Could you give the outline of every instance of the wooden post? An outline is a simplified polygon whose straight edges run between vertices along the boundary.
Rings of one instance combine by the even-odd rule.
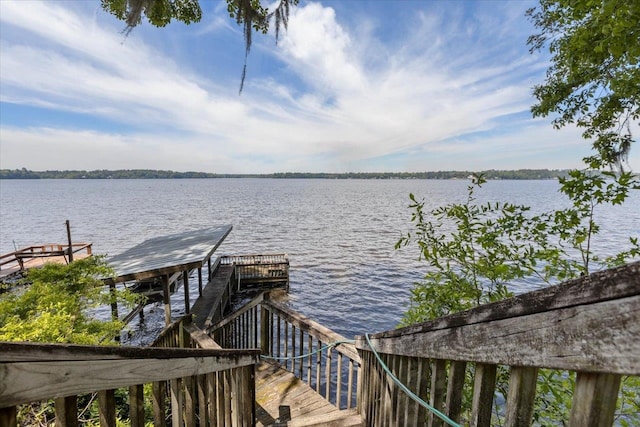
[[[168,326],[171,324],[171,307],[170,298],[169,279],[169,275],[162,275],[163,293],[163,298],[165,317],[165,325]]]
[[[185,310],[185,314],[188,314],[190,311],[190,304],[189,287],[189,283],[188,279],[189,273],[188,271],[183,271],[183,284],[184,290]]]
[[[143,385],[135,385],[129,387],[129,399],[130,407],[129,407],[131,427],[144,427],[144,406]]]
[[[506,415],[505,427],[526,427],[530,426],[533,413],[533,409],[538,373],[538,367],[523,367],[518,366],[511,367],[507,400]]]
[[[446,408],[447,406],[447,415],[454,421],[458,422],[460,419],[464,384],[466,367],[466,362],[458,361],[450,361],[449,376],[447,391]]]
[[[446,361],[441,359],[435,359],[432,363],[430,402],[431,406],[441,412],[444,410],[445,399],[446,395]],[[429,419],[429,427],[444,426],[444,421],[434,414],[430,412]]]
[[[0,408],[0,425],[10,427],[17,427],[17,410],[15,406],[11,406],[13,407],[8,407]]]
[[[470,425],[472,427],[487,427],[491,425],[491,420],[493,400],[495,388],[497,366],[488,364],[476,364],[475,370],[472,405],[472,415]]]
[[[111,306],[112,320],[117,321],[119,316],[118,309],[117,301],[116,286],[115,282],[112,280],[108,280],[108,283],[111,301]]]
[[[153,415],[154,421],[154,426],[159,427],[166,427],[166,416],[165,418],[166,408],[165,400],[166,392],[166,381],[161,381],[159,382],[154,382],[152,386]]]
[[[104,390],[98,392],[98,394],[100,425],[106,427],[116,426],[116,415],[115,394],[115,390]]]
[[[55,399],[55,412],[56,416],[55,423],[55,427],[77,427],[78,425],[77,396],[72,396]]]
[[[621,379],[621,375],[596,373],[578,372],[576,380],[569,426],[573,427],[582,426],[586,427],[607,426],[613,425],[617,398]]]
[[[272,327],[271,324],[271,316],[270,311],[266,309],[264,305],[261,305],[260,324],[260,347],[262,354],[267,355],[271,355],[271,344],[270,340]],[[264,294],[265,301],[268,301],[269,293]]]
[[[69,263],[73,262],[73,253],[72,242],[70,224],[69,220],[66,220],[66,226],[68,241],[68,257]]]
[[[199,295],[201,298],[203,291],[203,284],[202,271],[202,267],[199,267],[198,270],[198,279],[199,291]]]

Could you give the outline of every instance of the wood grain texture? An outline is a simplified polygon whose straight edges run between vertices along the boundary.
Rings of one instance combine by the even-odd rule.
[[[168,359],[133,359],[123,360],[113,359],[109,360],[8,363],[0,364],[0,406],[10,406],[21,403],[97,391],[102,389],[126,387],[138,384],[202,374],[255,364],[257,360],[257,355],[239,355],[233,358],[209,356]]]
[[[493,364],[513,365],[635,375],[640,375],[640,313],[640,296],[635,296],[531,314],[518,317],[454,327],[395,337],[375,338],[371,340],[377,352]],[[356,344],[357,348],[368,349],[368,344],[359,336]]]

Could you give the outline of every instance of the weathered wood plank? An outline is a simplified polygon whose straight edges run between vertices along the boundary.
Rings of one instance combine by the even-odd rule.
[[[0,406],[11,406],[22,403],[95,391],[100,388],[116,388],[175,378],[214,372],[257,363],[257,355],[240,355],[234,358],[216,357],[201,357],[170,359],[142,359],[120,360],[36,362],[0,364],[0,380],[5,386],[0,396]]]
[[[56,427],[78,427],[78,419],[77,396],[69,396],[67,397],[59,398],[55,399],[55,413],[56,417],[55,424]],[[1,422],[0,425],[4,425]]]
[[[616,268],[594,273],[556,286],[550,286],[534,292],[530,292],[490,304],[483,305],[476,308],[411,326],[370,335],[370,338],[387,338],[411,335],[442,329],[449,329],[459,326],[517,317],[559,309],[640,295],[640,261]]]
[[[108,390],[102,390],[98,392],[99,413],[100,423],[101,427],[116,427],[116,413],[115,394],[115,390],[112,389]]]
[[[510,371],[505,422],[505,427],[527,427],[531,425],[538,372],[538,368],[530,367],[521,367],[511,367]]]
[[[446,360],[438,359],[432,361],[431,378],[430,405],[437,410],[444,413],[444,408],[447,388],[446,381]],[[432,411],[429,415],[429,427],[440,427],[444,426],[443,420],[435,415]]]
[[[454,360],[494,364],[513,365],[636,375],[640,375],[640,322],[640,295],[629,297],[512,318],[413,334],[387,338],[371,338],[372,343],[378,352],[433,358],[446,358]],[[362,336],[357,338],[356,348],[368,349],[368,345]]]
[[[491,423],[492,410],[496,379],[497,366],[488,364],[477,364],[475,367],[474,384],[472,402],[472,412],[470,424],[471,427],[489,427]]]
[[[448,417],[454,421],[459,422],[461,413],[464,384],[466,373],[466,362],[453,361],[450,363],[447,390],[446,405]]]
[[[145,427],[144,406],[144,398],[143,385],[135,385],[129,387],[129,393],[130,417],[131,427]]]
[[[219,349],[198,349],[186,348],[152,347],[104,346],[91,346],[68,344],[50,344],[6,342],[0,342],[0,362],[40,362],[77,361],[123,360],[156,359],[163,360],[175,358],[210,357],[233,357],[245,355],[259,356],[259,351],[255,350]]]
[[[153,413],[154,427],[166,427],[166,405],[165,401],[166,393],[166,381],[161,381],[159,382],[154,382],[152,385],[152,397]]]
[[[573,397],[572,407],[569,425],[571,427],[592,427],[609,426],[613,425],[617,397],[620,386],[621,379],[621,375],[605,374],[599,374],[578,372],[576,380],[576,384]]]

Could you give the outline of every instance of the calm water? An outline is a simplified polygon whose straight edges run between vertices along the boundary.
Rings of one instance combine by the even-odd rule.
[[[411,247],[396,252],[393,245],[409,227],[408,193],[412,192],[432,207],[465,200],[468,182],[451,180],[283,180],[258,179],[211,179],[203,180],[0,180],[0,253],[11,252],[15,246],[66,241],[65,220],[70,219],[74,241],[93,241],[94,253],[115,255],[151,237],[224,224],[232,224],[235,228],[216,254],[288,253],[291,261],[290,306],[346,336],[391,329],[396,326],[406,308],[410,287],[425,273],[425,265],[417,261],[418,249]],[[478,200],[508,201],[530,205],[536,210],[543,211],[563,206],[565,202],[555,181],[490,181],[478,194]],[[627,235],[640,236],[640,195],[636,191],[625,206],[599,212],[602,231],[595,244],[606,253],[625,245]],[[156,331],[163,326],[162,308],[153,306],[148,309],[146,324],[133,326],[142,330]],[[514,290],[519,292],[536,287],[534,283],[521,283]],[[181,296],[176,293],[174,306],[179,316]]]

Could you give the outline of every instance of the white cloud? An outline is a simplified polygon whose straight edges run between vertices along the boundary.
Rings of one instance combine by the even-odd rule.
[[[419,169],[439,168],[447,160],[455,170],[461,154],[468,149],[474,159],[508,157],[507,169],[515,157],[532,155],[536,135],[548,128],[523,119],[518,127],[508,121],[527,112],[532,101],[529,89],[546,65],[527,53],[526,48],[505,50],[511,30],[522,24],[510,8],[501,27],[486,29],[486,20],[501,10],[487,10],[470,27],[444,18],[436,11],[418,14],[412,24],[398,23],[398,28],[412,28],[404,44],[387,45],[374,20],[365,19],[364,26],[355,30],[342,26],[334,9],[311,2],[296,9],[278,48],[258,40],[261,54],[281,69],[273,74],[254,77],[251,72],[243,96],[237,96],[238,74],[231,80],[199,73],[194,63],[180,63],[165,54],[158,42],[154,47],[142,40],[144,32],[124,40],[117,23],[103,19],[94,20],[95,9],[84,7],[70,8],[68,2],[24,2],[3,0],[0,5],[3,34],[0,68],[1,98],[6,104],[35,106],[80,114],[73,130],[60,123],[51,123],[24,128],[2,121],[2,167],[61,168],[160,168],[225,172],[271,172],[285,170],[341,171],[354,165],[366,168],[367,160],[418,153],[425,161],[435,152],[440,162]],[[220,15],[213,15],[193,40],[209,44],[211,35],[225,24]],[[90,118],[114,124],[110,130],[92,126]],[[485,48],[478,40],[496,40]],[[460,7],[451,14],[463,19]],[[486,136],[500,131],[500,137]],[[161,31],[176,31],[169,26]]]

